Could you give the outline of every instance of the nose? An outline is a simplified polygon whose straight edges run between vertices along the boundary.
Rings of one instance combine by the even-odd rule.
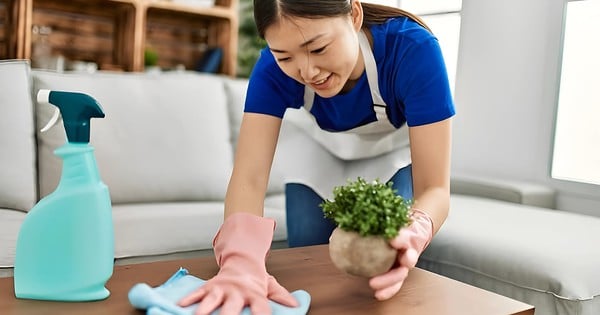
[[[310,58],[310,55],[307,55],[303,57],[299,63],[299,73],[301,78],[306,82],[313,82],[316,78],[320,71],[319,67],[315,64],[314,60],[311,60],[314,58]]]

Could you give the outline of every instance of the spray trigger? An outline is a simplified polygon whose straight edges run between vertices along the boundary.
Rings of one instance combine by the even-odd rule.
[[[60,116],[60,110],[57,108],[56,108],[52,117],[46,125],[40,130],[42,133],[47,131],[53,127],[59,120]]]
[[[42,133],[47,131],[55,125],[58,121],[60,117],[60,110],[58,107],[54,107],[55,111],[52,117],[46,125],[40,130]],[[51,105],[49,102],[49,99],[51,91],[46,89],[42,89],[38,91],[37,95],[37,99],[38,103],[43,103]]]

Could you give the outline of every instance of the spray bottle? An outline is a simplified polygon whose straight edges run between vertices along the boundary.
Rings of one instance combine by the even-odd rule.
[[[55,191],[40,200],[28,213],[20,229],[17,241],[14,274],[14,285],[16,298],[63,301],[89,301],[105,299],[111,294],[104,286],[112,275],[114,263],[114,238],[111,201],[107,186],[100,179],[92,146],[89,145],[91,118],[103,118],[104,114],[100,105],[96,100],[86,94],[69,92],[40,90],[37,97],[39,103],[49,103],[57,107],[54,117],[42,131],[47,130],[58,121],[60,111],[67,137],[67,142],[53,152],[63,160],[62,176]]]

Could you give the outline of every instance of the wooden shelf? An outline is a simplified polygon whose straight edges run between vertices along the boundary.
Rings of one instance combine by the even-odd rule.
[[[129,3],[111,1],[111,6],[102,1],[86,1],[82,0],[60,1],[32,0],[33,8],[31,12],[30,29],[42,27],[51,27],[51,33],[48,38],[53,53],[62,55],[68,60],[84,61],[97,63],[100,68],[114,68],[129,71],[135,70],[133,59],[134,30],[135,6]],[[32,42],[30,48],[27,58],[33,58]],[[30,42],[35,40],[33,33]]]
[[[148,48],[154,49],[158,54],[158,65],[167,70],[181,65],[192,71],[207,49],[217,47],[222,49],[224,56],[218,73],[234,76],[236,72],[237,54],[238,23],[237,0],[218,0],[211,6],[205,7],[170,1],[144,0],[0,0],[0,59],[15,58],[34,59],[33,48],[36,34],[31,31],[44,27],[51,29],[48,41],[53,54],[62,55],[66,60],[90,62],[96,63],[101,69],[132,71],[144,71],[144,51]]]
[[[147,7],[150,8],[162,9],[166,11],[179,12],[191,14],[198,16],[211,17],[221,18],[226,19],[230,19],[237,18],[237,13],[226,7],[212,6],[214,7],[207,7],[193,6],[163,1],[151,1],[147,3]]]
[[[17,58],[24,53],[24,48],[25,44],[23,38],[25,18],[25,9],[22,3],[12,0],[0,0],[0,59],[12,59]]]
[[[10,24],[9,20],[10,18],[10,9],[6,1],[0,1],[0,58],[5,59],[9,57],[9,40],[8,36],[13,32],[9,30]]]

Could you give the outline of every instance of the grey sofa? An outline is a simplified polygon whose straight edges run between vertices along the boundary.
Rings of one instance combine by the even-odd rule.
[[[0,267],[9,270],[13,264],[16,240],[20,224],[37,201],[54,190],[60,178],[61,162],[52,152],[66,141],[62,122],[44,134],[39,131],[50,118],[54,109],[50,106],[34,103],[36,92],[40,89],[50,89],[85,92],[98,99],[107,117],[92,120],[90,144],[94,147],[100,175],[109,188],[112,200],[115,235],[115,254],[118,261],[139,258],[157,259],[161,255],[199,251],[210,249],[212,238],[222,221],[224,195],[232,166],[236,127],[239,123],[246,81],[188,72],[155,75],[142,73],[60,73],[30,69],[26,61],[13,60],[0,62],[0,107],[4,113],[0,117],[0,145],[2,149],[0,168]],[[275,241],[284,241],[286,236],[284,204],[282,181],[273,180],[271,184],[265,210],[266,215],[276,219]]]
[[[454,176],[451,183],[451,204],[448,218],[419,260],[418,267],[536,306],[536,315],[587,315],[600,314],[600,252],[597,245],[600,238],[600,218],[551,209],[554,202],[554,192],[547,187],[506,180],[492,180],[470,176]]]
[[[111,192],[115,233],[115,257],[118,264],[210,253],[212,237],[222,222],[223,199],[232,164],[247,82],[242,79],[188,72],[154,74],[136,73],[60,73],[32,70],[24,60],[0,61],[0,148],[0,276],[11,275],[18,229],[28,210],[42,197],[53,191],[60,176],[60,161],[52,154],[53,150],[64,143],[64,131],[60,125],[43,134],[38,131],[50,118],[53,108],[33,103],[34,95],[40,88],[87,92],[102,104],[107,118],[92,120],[91,144],[94,148],[101,177]],[[420,267],[536,306],[536,315],[569,314],[600,314],[599,294],[600,290],[600,259],[595,241],[600,239],[600,219],[553,210],[554,192],[545,186],[456,175],[452,179],[451,211],[448,219],[419,261]],[[275,246],[286,246],[284,183],[291,168],[309,170],[314,161],[336,167],[342,163],[292,125],[283,123],[265,203],[265,214],[278,221],[274,238]],[[290,164],[298,150],[311,151],[311,159]]]

